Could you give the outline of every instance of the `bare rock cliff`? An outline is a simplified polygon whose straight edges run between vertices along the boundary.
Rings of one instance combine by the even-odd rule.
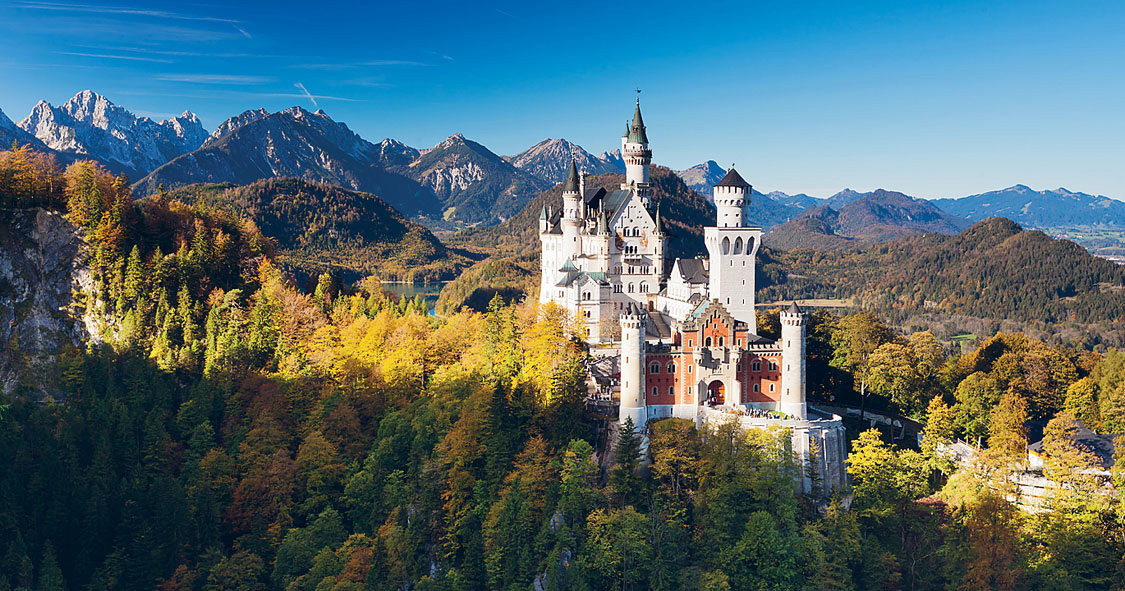
[[[85,295],[93,293],[93,282],[86,261],[86,250],[78,229],[59,213],[37,208],[23,209],[0,209],[0,391],[8,393],[32,376],[45,377],[35,367],[44,368],[54,354],[67,345],[80,345],[84,340],[97,335],[96,322],[86,316]]]

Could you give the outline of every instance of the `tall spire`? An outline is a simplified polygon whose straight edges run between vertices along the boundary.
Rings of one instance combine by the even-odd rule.
[[[597,226],[596,231],[598,235],[609,235],[608,224],[604,204],[599,207],[599,212],[597,220]]]
[[[634,143],[647,144],[648,140],[639,105],[639,95],[636,104],[635,111],[628,135],[628,141]]]
[[[658,235],[663,235],[664,233],[660,210],[660,204],[658,201],[655,219],[655,233]]]
[[[577,193],[579,190],[579,182],[577,169],[575,160],[572,159],[567,180],[563,189],[564,192],[572,192]]]

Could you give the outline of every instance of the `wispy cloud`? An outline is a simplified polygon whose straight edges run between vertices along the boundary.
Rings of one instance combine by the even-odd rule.
[[[246,38],[248,39],[252,39],[253,38],[250,33],[249,33],[244,29],[243,28],[236,25],[232,25],[238,32]]]
[[[96,58],[146,62],[161,63],[174,63],[167,59],[138,56],[121,55],[78,52],[55,52],[61,55],[66,55],[82,57]]]
[[[203,84],[217,84],[250,85],[267,83],[273,81],[272,78],[257,76],[229,75],[214,74],[167,74],[156,76],[156,80]]]
[[[28,1],[16,3],[16,6],[31,9],[72,12],[89,13],[108,15],[123,15],[194,21],[217,22],[237,24],[238,20],[220,17],[200,16],[189,15],[166,11],[126,7],[104,6],[95,6],[82,4],[53,2]]]
[[[301,69],[322,70],[343,70],[368,67],[388,67],[395,66],[418,67],[427,67],[431,65],[424,62],[412,60],[383,59],[354,62],[309,63],[299,64],[291,64],[289,67]]]
[[[301,82],[294,83],[294,86],[302,91],[307,98],[313,103],[313,105],[319,108],[319,106],[315,98],[305,87]]]

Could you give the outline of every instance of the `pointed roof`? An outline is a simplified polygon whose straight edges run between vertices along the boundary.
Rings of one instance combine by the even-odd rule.
[[[655,233],[658,235],[663,235],[664,233],[663,228],[660,211],[660,203],[658,203],[655,218]]]
[[[598,235],[609,235],[608,227],[608,223],[604,206],[604,204],[599,210],[597,221],[597,226],[596,231]]]
[[[636,143],[647,144],[648,140],[639,105],[639,97],[636,104],[635,111],[629,130],[627,138],[629,142]]]
[[[625,123],[625,130],[622,137],[626,138],[629,136],[630,128],[630,124],[628,120]]]
[[[790,307],[786,311],[787,313],[794,314],[799,314],[802,312],[798,306],[795,301],[792,301]]]
[[[751,185],[744,180],[732,166],[727,173],[715,186],[724,186],[749,188]]]
[[[541,206],[541,211],[539,219],[542,221],[547,220],[548,218],[546,207],[547,206],[543,206],[542,208]]]
[[[578,174],[575,160],[572,159],[567,179],[563,189],[564,192],[578,192],[579,186]]]

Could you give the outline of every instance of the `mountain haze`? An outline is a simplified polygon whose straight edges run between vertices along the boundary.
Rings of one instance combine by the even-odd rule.
[[[1079,225],[1106,225],[1125,228],[1125,203],[1108,197],[1070,191],[1064,188],[1036,191],[1024,185],[1016,185],[1005,189],[954,199],[937,199],[931,201],[944,211],[973,220],[979,220],[995,216],[1005,217],[1023,225],[1039,228]]]

